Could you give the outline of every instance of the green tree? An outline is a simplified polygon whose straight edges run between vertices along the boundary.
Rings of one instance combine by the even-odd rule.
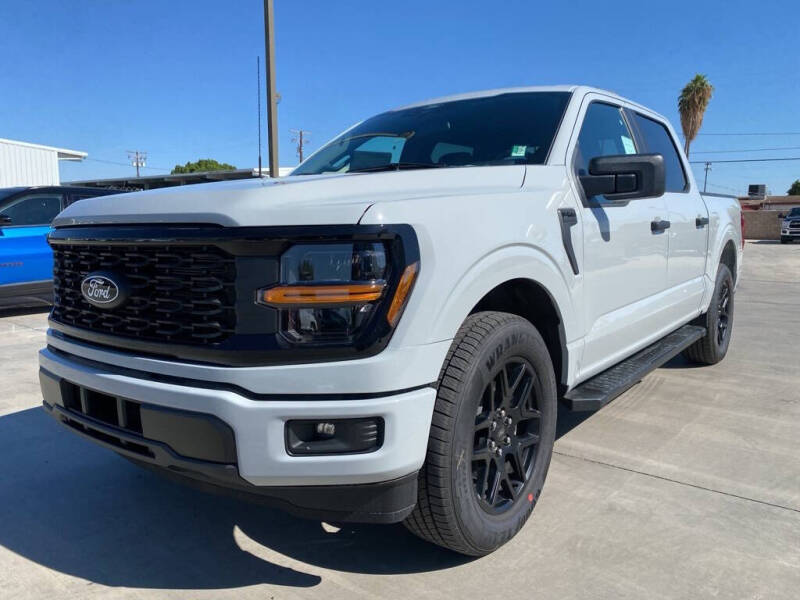
[[[711,98],[714,89],[705,75],[697,74],[681,91],[678,102],[681,124],[685,139],[685,153],[688,158],[691,141],[695,138],[701,127],[705,111]]]
[[[798,179],[793,182],[791,186],[787,192],[787,195],[800,195],[800,179]]]
[[[227,163],[221,163],[213,159],[200,159],[195,162],[188,162],[184,165],[176,165],[174,169],[170,172],[173,174],[180,174],[200,172],[219,171],[224,171],[235,170],[236,167]]]

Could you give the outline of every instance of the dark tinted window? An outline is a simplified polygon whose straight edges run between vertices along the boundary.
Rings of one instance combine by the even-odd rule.
[[[327,145],[294,171],[293,175],[380,169],[399,163],[408,167],[527,164],[541,164],[545,161],[569,97],[567,92],[514,93],[434,104],[387,112],[368,119]]]
[[[635,115],[636,123],[644,139],[646,146],[645,152],[662,154],[664,158],[666,181],[665,191],[670,192],[681,192],[686,190],[686,177],[676,148],[666,127],[660,123],[637,113]]]
[[[579,135],[575,158],[575,169],[579,175],[588,175],[588,164],[591,159],[600,156],[635,154],[636,150],[633,138],[619,108],[605,103],[593,102],[586,111]]]
[[[11,218],[10,226],[38,225],[48,225],[61,210],[61,195],[37,195],[35,196],[27,196],[17,200],[11,201],[9,205],[0,208],[1,213]]]

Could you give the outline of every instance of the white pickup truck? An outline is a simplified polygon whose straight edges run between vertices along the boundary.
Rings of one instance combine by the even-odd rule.
[[[49,241],[54,251],[55,299],[39,369],[45,409],[67,428],[140,464],[209,489],[227,488],[302,515],[333,521],[400,522],[425,539],[470,556],[490,553],[517,533],[539,500],[552,454],[559,400],[572,410],[597,410],[682,350],[691,361],[713,365],[725,356],[731,338],[735,288],[743,256],[740,208],[733,199],[702,197],[674,132],[665,118],[617,95],[592,88],[560,86],[495,90],[433,100],[382,113],[353,126],[306,160],[288,177],[199,185],[89,199],[68,207],[56,220]]]

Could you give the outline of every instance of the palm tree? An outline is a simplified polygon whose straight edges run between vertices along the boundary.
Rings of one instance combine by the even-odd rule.
[[[681,124],[685,139],[685,153],[688,158],[690,145],[701,128],[704,114],[714,89],[705,75],[697,74],[682,90],[678,100]]]

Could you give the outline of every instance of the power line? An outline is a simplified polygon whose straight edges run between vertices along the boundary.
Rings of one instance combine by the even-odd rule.
[[[691,154],[705,154],[728,153],[751,152],[773,151],[782,150],[796,150],[800,149],[800,146],[795,146],[789,147],[783,146],[785,147],[759,148],[744,149],[728,150],[717,150],[697,151],[693,150]]]
[[[713,136],[779,136],[784,135],[789,136],[800,135],[800,132],[743,132],[737,133],[733,132],[715,133],[707,133],[703,132],[696,135]]]
[[[736,163],[765,162],[788,161],[795,161],[800,160],[800,157],[788,157],[784,158],[776,158],[754,159],[742,159],[724,160],[702,161],[690,161],[691,164]]]
[[[102,163],[130,167],[131,163],[101,159],[86,157],[84,160]],[[155,170],[169,171],[172,169],[161,167],[157,167],[145,165],[141,167],[143,168]]]

